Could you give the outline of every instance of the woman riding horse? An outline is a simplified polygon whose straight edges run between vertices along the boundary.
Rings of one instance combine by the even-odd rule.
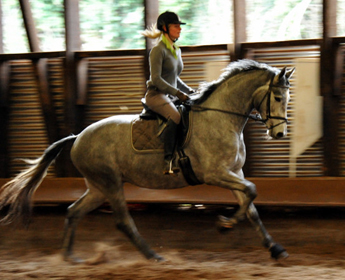
[[[192,126],[188,140],[184,147],[185,151],[189,156],[196,177],[201,184],[221,187],[232,191],[239,202],[239,207],[230,218],[221,217],[218,226],[222,228],[231,228],[247,217],[258,233],[264,246],[271,252],[271,257],[275,259],[288,257],[286,250],[272,238],[265,228],[253,203],[257,193],[255,184],[246,179],[242,170],[246,157],[246,153],[243,130],[249,118],[253,118],[265,124],[269,136],[276,139],[283,137],[287,134],[287,107],[290,97],[289,90],[290,84],[289,80],[294,71],[285,67],[280,70],[268,65],[249,60],[242,60],[229,64],[219,79],[199,87],[198,94],[190,97]],[[67,145],[73,143],[71,150],[71,159],[74,165],[84,177],[87,189],[79,199],[69,207],[66,219],[63,242],[64,259],[72,262],[79,261],[74,255],[73,251],[76,228],[82,217],[108,201],[114,213],[114,219],[117,229],[123,232],[146,258],[159,261],[164,259],[152,249],[140,234],[128,210],[124,189],[125,182],[139,187],[153,189],[174,189],[186,187],[188,183],[181,174],[169,177],[162,174],[160,164],[162,160],[161,152],[139,153],[133,149],[131,128],[138,115],[116,115],[96,122],[84,129],[80,134],[68,136],[50,145],[38,159],[27,161],[32,165],[0,188],[0,211],[7,207],[4,217],[0,217],[0,225],[16,221],[22,221],[28,223],[32,207],[32,197],[46,175],[47,169]],[[250,115],[253,110],[257,111],[261,117]]]
[[[184,24],[175,13],[167,11],[163,13],[158,17],[156,26],[144,31],[143,35],[149,38],[160,38],[156,46],[152,48],[149,56],[150,72],[150,78],[147,82],[147,90],[144,101],[147,106],[153,111],[164,117],[168,121],[163,135],[164,143],[164,174],[171,174],[176,173],[180,170],[173,163],[173,156],[176,144],[176,135],[178,124],[180,123],[181,117],[174,104],[169,96],[176,96],[182,102],[190,99],[187,93],[191,93],[195,92],[181,80],[179,76],[183,69],[183,63],[180,49],[175,43],[180,36],[181,26]]]

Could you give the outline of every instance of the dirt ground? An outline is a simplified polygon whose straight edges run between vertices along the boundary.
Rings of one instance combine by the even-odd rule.
[[[218,214],[231,214],[233,209],[223,206],[209,206],[204,209],[192,208],[188,210],[178,209],[177,205],[131,205],[131,212],[140,232],[157,252],[164,257],[167,261],[158,263],[144,259],[133,247],[122,234],[115,229],[112,218],[106,207],[101,208],[85,217],[78,228],[75,247],[76,256],[86,259],[86,263],[74,265],[63,261],[60,255],[60,249],[63,231],[65,207],[35,207],[32,222],[28,229],[7,227],[1,227],[0,238],[0,279],[8,280],[15,279],[134,279],[218,279],[290,279],[345,279],[345,209],[339,208],[328,209],[322,208],[259,208],[261,217],[266,227],[275,240],[285,247],[290,255],[288,259],[281,261],[272,260],[268,251],[261,246],[259,237],[249,223],[245,221],[226,234],[219,233],[215,227]]]

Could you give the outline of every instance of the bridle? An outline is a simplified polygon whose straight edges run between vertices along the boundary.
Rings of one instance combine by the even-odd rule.
[[[275,125],[268,127],[269,130],[284,123],[288,123],[288,122],[287,118],[276,116],[272,116],[271,113],[271,97],[273,90],[272,88],[285,88],[287,89],[291,87],[287,86],[273,85],[273,80],[275,76],[275,74],[271,79],[269,86],[267,91],[260,102],[258,107],[257,110],[260,111],[260,107],[261,107],[265,99],[266,99],[266,118],[262,119],[261,115],[259,113],[253,114],[244,114],[227,110],[215,108],[208,107],[196,104],[192,104],[190,105],[192,110],[195,111],[215,111],[223,113],[235,115],[261,122],[265,124],[266,126],[267,121],[271,119],[275,119],[282,120],[281,122]]]
[[[264,119],[263,120],[260,116],[260,120],[257,120],[266,124],[269,119],[275,119],[282,120],[281,122],[275,125],[269,127],[268,129],[272,129],[277,126],[282,125],[280,124],[287,123],[288,125],[288,121],[287,118],[276,116],[272,116],[271,113],[271,99],[272,91],[274,95],[274,93],[272,88],[283,88],[288,89],[291,87],[287,86],[273,85],[273,80],[275,76],[273,76],[270,83],[269,87],[266,93],[260,102],[258,108],[257,108],[260,112],[260,108],[266,98],[267,98],[266,103],[266,118]]]

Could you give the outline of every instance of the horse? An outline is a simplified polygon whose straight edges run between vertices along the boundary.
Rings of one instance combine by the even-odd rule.
[[[219,78],[211,82],[200,84],[196,94],[191,95],[190,110],[192,117],[189,140],[184,144],[184,150],[189,156],[195,175],[200,183],[219,187],[231,190],[238,201],[239,206],[231,218],[221,217],[217,226],[224,228],[231,228],[247,217],[258,232],[264,246],[275,260],[289,256],[283,246],[275,242],[264,227],[253,201],[257,195],[255,184],[245,179],[242,169],[246,155],[243,132],[248,119],[252,118],[265,123],[269,137],[277,139],[287,135],[287,105],[289,101],[289,80],[295,69],[285,67],[280,70],[269,65],[251,60],[245,59],[232,62],[223,71]],[[46,175],[49,166],[67,144],[73,143],[70,153],[71,161],[85,179],[86,191],[79,199],[68,207],[65,221],[62,254],[65,261],[76,262],[82,261],[74,255],[73,248],[75,232],[78,223],[84,215],[96,209],[107,200],[112,210],[117,229],[123,232],[137,249],[148,259],[160,261],[165,259],[155,252],[140,234],[127,208],[123,187],[124,181],[143,188],[160,189],[173,189],[187,187],[188,183],[180,172],[178,176],[162,175],[163,152],[147,153],[137,153],[131,145],[131,122],[139,115],[115,115],[93,123],[77,135],[70,135],[51,144],[39,158],[28,161],[30,166],[0,188],[0,210],[6,209],[0,223],[5,224],[17,221],[27,222],[32,210],[32,196]],[[256,110],[256,115],[251,115]]]

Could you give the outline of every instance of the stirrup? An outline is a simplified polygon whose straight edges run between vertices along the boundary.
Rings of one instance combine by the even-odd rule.
[[[180,170],[177,166],[173,166],[173,159],[172,159],[168,161],[165,161],[165,168],[163,172],[164,175],[172,175],[177,174]]]

